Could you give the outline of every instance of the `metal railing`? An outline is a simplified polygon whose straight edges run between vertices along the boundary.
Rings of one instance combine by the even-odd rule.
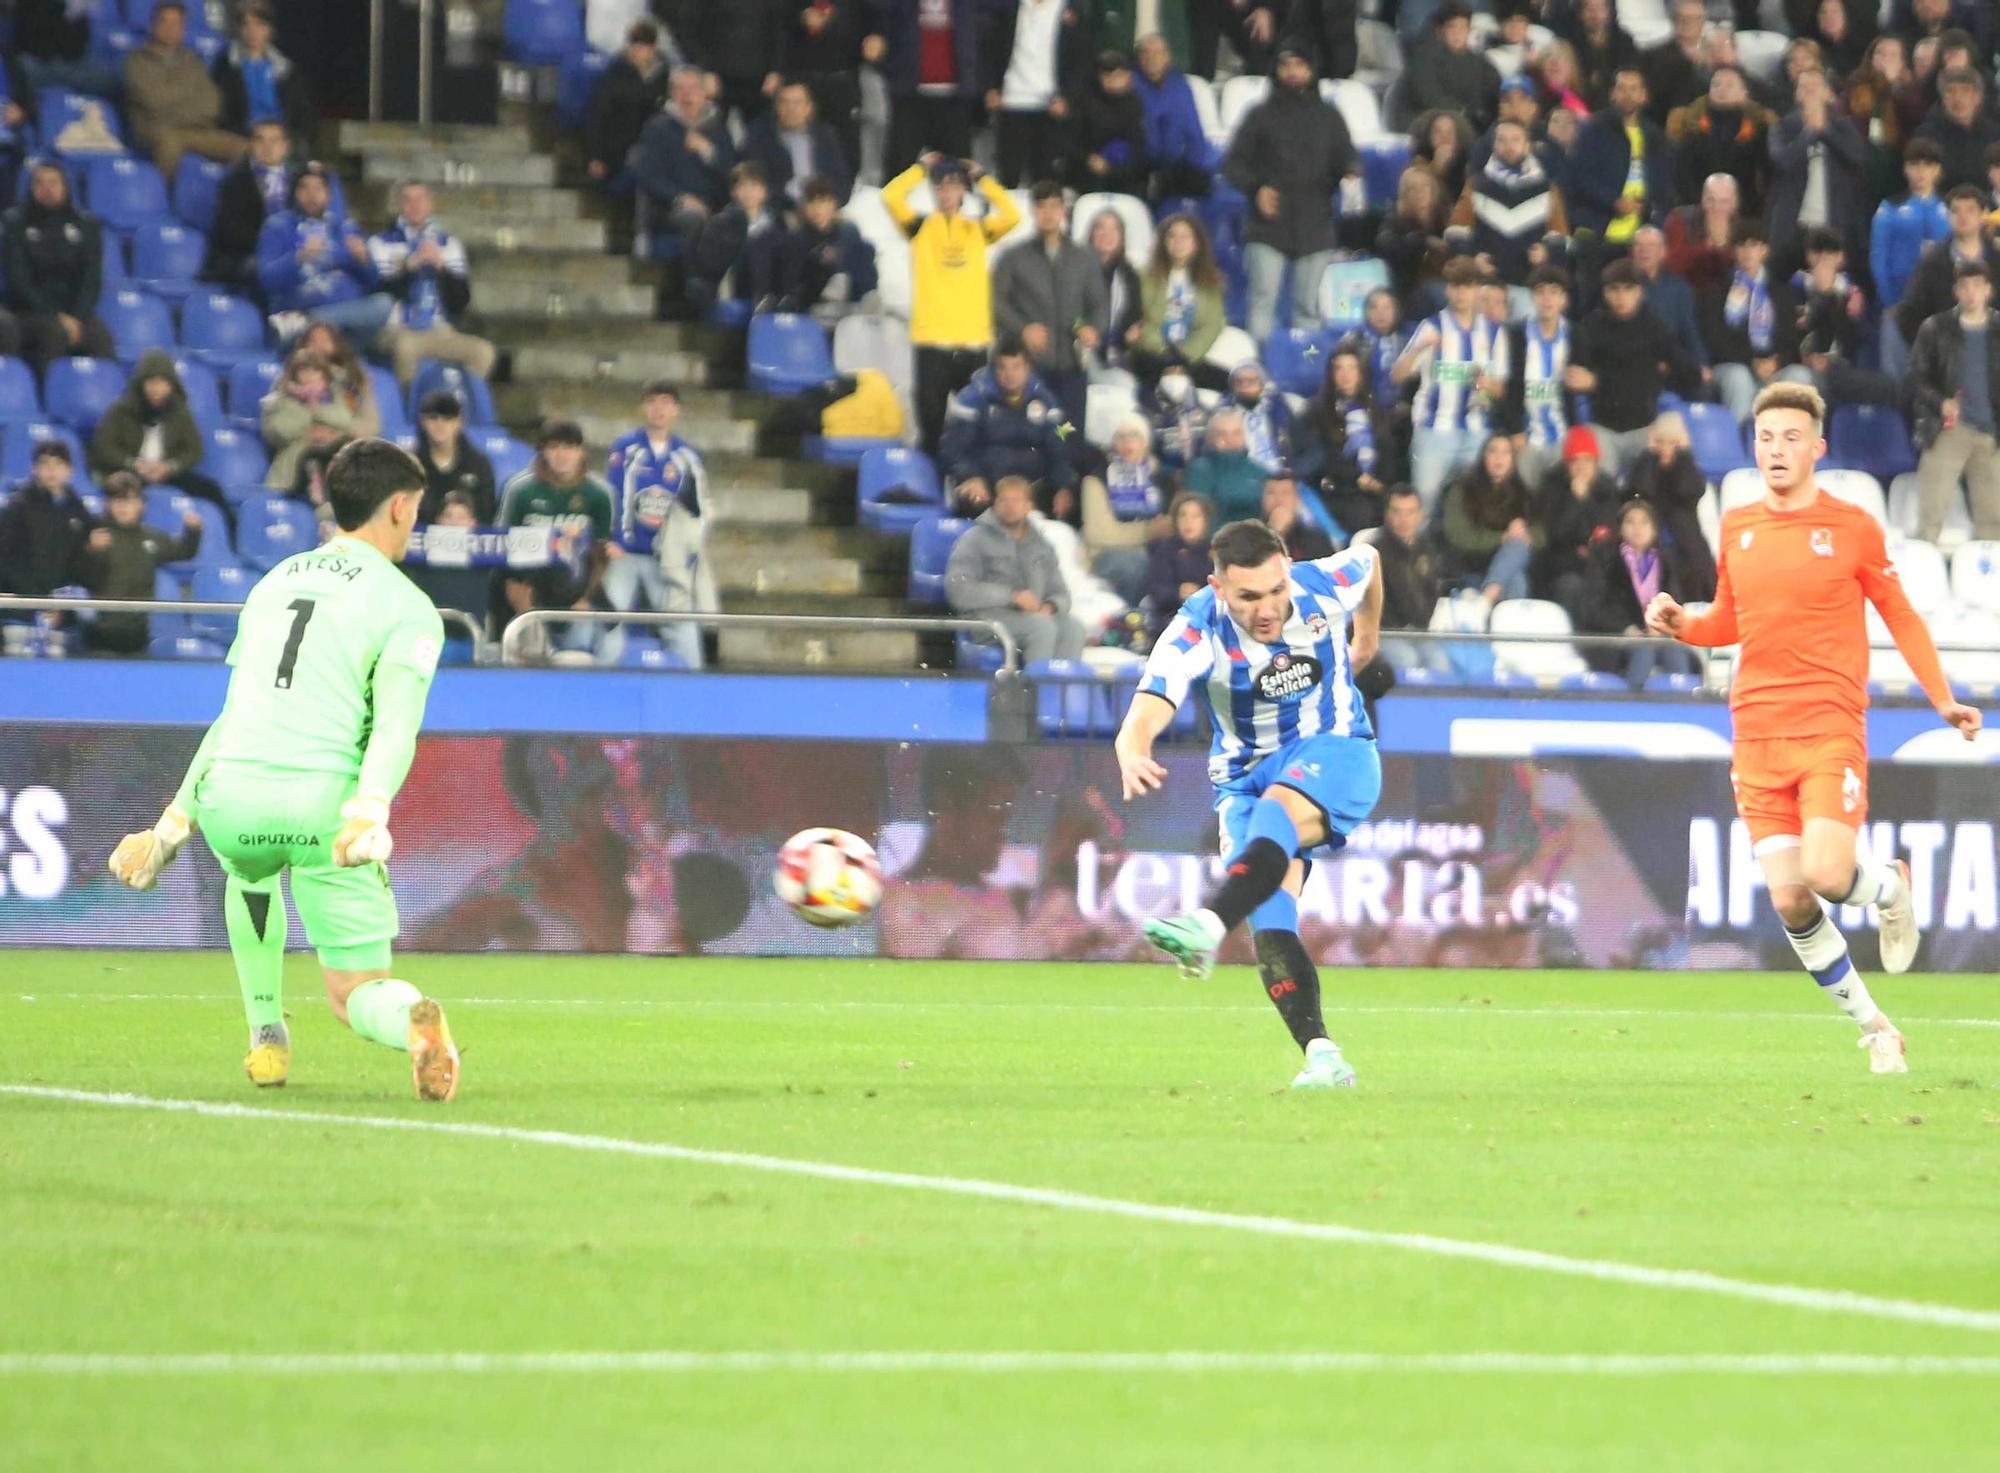
[[[602,610],[534,609],[518,614],[503,633],[500,643],[501,663],[511,665],[522,663],[520,648],[528,630],[548,623],[587,623],[642,626],[688,623],[717,628],[803,628],[834,631],[972,632],[992,636],[1002,649],[1001,675],[1016,675],[1020,668],[1018,646],[1004,625],[994,620],[940,616],[866,616],[763,613],[700,613],[684,611],[619,612]]]
[[[244,604],[228,602],[148,600],[115,600],[88,598],[35,598],[0,595],[0,612],[79,612],[116,614],[137,613],[200,614],[205,613],[239,614]],[[483,622],[465,611],[449,608],[438,608],[439,615],[448,622],[462,626],[470,636],[475,663],[486,663],[492,643],[485,635]]]
[[[434,77],[433,34],[435,0],[415,0],[418,17],[418,61],[417,122],[427,127],[432,122]],[[369,41],[368,115],[371,121],[382,121],[384,115],[383,76],[388,0],[370,0],[369,15],[370,36]]]

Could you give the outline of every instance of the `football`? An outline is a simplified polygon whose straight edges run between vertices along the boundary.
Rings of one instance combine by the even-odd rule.
[[[882,893],[880,864],[874,848],[856,834],[835,828],[811,828],[795,834],[781,847],[774,879],[775,892],[805,921],[821,928],[839,928],[862,920],[876,908]]]

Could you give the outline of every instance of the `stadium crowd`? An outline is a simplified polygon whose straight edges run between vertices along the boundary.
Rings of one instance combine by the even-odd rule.
[[[2000,336],[1988,331],[2000,171],[1992,8],[1957,0],[1504,0],[1476,12],[1453,0],[731,0],[510,0],[509,16],[556,23],[554,50],[512,43],[586,85],[574,121],[591,185],[634,207],[638,252],[669,262],[684,311],[749,332],[752,385],[786,388],[828,434],[880,371],[900,402],[860,418],[879,444],[922,447],[862,468],[861,517],[921,528],[912,556],[955,609],[1008,622],[1033,659],[1160,625],[1192,583],[1208,531],[1240,516],[1267,517],[1299,557],[1374,540],[1398,627],[1484,628],[1499,604],[1543,600],[1578,631],[1627,632],[1654,590],[1697,601],[1714,590],[1716,507],[1742,495],[1743,420],[1762,385],[1813,382],[1834,406],[1832,467],[1919,540],[2000,539]],[[310,525],[276,502],[312,507],[317,469],[348,436],[400,432],[426,458],[433,515],[588,532],[589,562],[495,583],[495,618],[529,607],[712,608],[699,451],[678,436],[674,386],[648,385],[638,428],[596,474],[575,424],[544,424],[533,449],[486,435],[498,347],[458,329],[472,294],[465,254],[413,182],[374,235],[348,214],[336,176],[300,157],[313,109],[254,3],[198,56],[190,11],[161,0],[116,73],[63,0],[18,0],[6,115],[23,181],[4,226],[6,394],[56,423],[49,437],[6,436],[11,502],[0,516],[0,588],[109,587],[90,559],[113,472],[135,475],[161,559],[190,516],[208,533],[178,568],[235,551],[249,567]],[[213,186],[199,224],[163,224],[127,200],[143,153],[180,197]],[[130,278],[184,290],[179,340],[133,318],[120,288]],[[823,370],[759,380],[759,331],[777,340]],[[258,317],[205,343],[190,327],[222,293]],[[198,270],[157,275],[173,231],[197,234]],[[618,639],[576,624],[550,638],[616,657]]]

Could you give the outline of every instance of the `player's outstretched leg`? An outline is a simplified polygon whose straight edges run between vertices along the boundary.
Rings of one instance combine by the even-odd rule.
[[[1842,903],[1854,895],[1854,903],[1909,902],[1901,868],[1886,865],[1857,870],[1852,829],[1840,822],[1819,817],[1807,818],[1803,841],[1776,836],[1759,842],[1758,855],[1772,903],[1785,927],[1788,942],[1823,993],[1863,1030],[1859,1045],[1868,1051],[1873,1073],[1907,1072],[1905,1040],[1871,996],[1865,980],[1852,961],[1846,940],[1821,902]]]
[[[1321,1007],[1321,991],[1317,968],[1298,933],[1296,901],[1288,889],[1281,889],[1250,916],[1254,943],[1264,988],[1305,1056],[1304,1066],[1291,1083],[1293,1089],[1317,1089],[1355,1086],[1356,1074],[1326,1033]]]
[[[288,922],[277,876],[253,883],[226,876],[224,905],[226,930],[249,1025],[249,1049],[243,1064],[247,1075],[259,1088],[282,1087],[288,1080],[291,1050],[282,1008],[282,974]]]
[[[348,975],[330,970],[327,976],[329,995],[337,1011],[360,1038],[409,1053],[417,1097],[424,1100],[447,1101],[456,1096],[459,1080],[459,1056],[441,1006],[405,979],[376,975],[348,986]]]
[[[1201,980],[1212,973],[1216,954],[1228,932],[1279,891],[1301,842],[1293,817],[1276,797],[1267,795],[1259,799],[1252,810],[1243,847],[1229,860],[1224,881],[1204,908],[1187,915],[1146,921],[1143,931],[1155,947],[1178,961],[1182,976]]]

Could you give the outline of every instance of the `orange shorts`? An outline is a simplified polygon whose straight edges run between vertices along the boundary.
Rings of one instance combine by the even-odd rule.
[[[1865,729],[1842,734],[1739,741],[1734,742],[1731,780],[1739,813],[1747,825],[1753,846],[1780,836],[1802,836],[1805,819],[1828,818],[1858,829],[1867,820],[1868,760]]]

